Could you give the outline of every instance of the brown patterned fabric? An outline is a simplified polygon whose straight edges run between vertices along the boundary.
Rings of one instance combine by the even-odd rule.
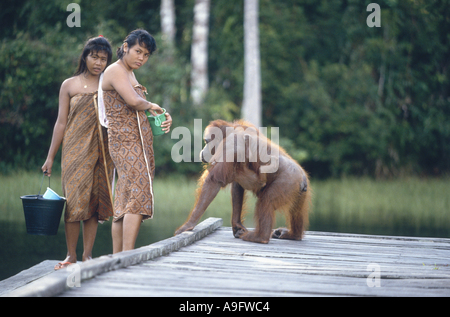
[[[63,139],[62,154],[62,187],[64,195],[67,199],[65,213],[65,222],[72,222],[88,220],[97,212],[99,222],[107,221],[113,214],[111,201],[107,181],[112,182],[114,166],[108,151],[106,128],[102,128],[108,174],[108,181],[106,177],[104,162],[99,135],[97,114],[94,105],[94,93],[87,94],[78,94],[71,98],[67,124]]]
[[[144,111],[137,111],[128,106],[116,90],[111,91],[104,91],[104,100],[106,115],[109,122],[108,130],[109,150],[118,174],[117,186],[115,191],[114,208],[114,222],[120,219],[126,214],[139,214],[143,216],[143,220],[153,217],[153,199],[152,182],[155,168],[153,146],[153,137],[148,120]],[[144,92],[147,90],[139,84],[134,90],[145,100]],[[142,140],[138,126],[137,113],[139,116],[140,125],[142,136]],[[143,150],[142,141],[144,145],[145,154],[148,164],[147,168]]]

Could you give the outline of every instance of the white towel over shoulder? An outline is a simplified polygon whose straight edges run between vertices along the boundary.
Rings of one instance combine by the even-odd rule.
[[[109,123],[106,117],[105,107],[104,102],[102,86],[103,76],[103,72],[100,76],[99,82],[98,93],[98,106],[99,118],[100,124],[106,128],[108,128],[108,123]]]

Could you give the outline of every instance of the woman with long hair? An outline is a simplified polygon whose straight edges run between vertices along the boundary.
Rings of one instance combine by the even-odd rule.
[[[104,92],[103,96],[108,126],[109,150],[118,174],[118,178],[114,203],[114,218],[112,226],[113,253],[134,249],[135,243],[139,230],[142,221],[153,217],[154,203],[153,188],[152,184],[155,168],[152,131],[144,110],[148,110],[154,114],[163,112],[158,105],[146,100],[145,96],[146,88],[139,84],[133,72],[143,66],[156,49],[156,44],[154,39],[146,30],[138,29],[131,32],[117,51],[119,60],[111,65],[105,72],[101,86]],[[163,130],[168,134],[172,121],[170,114],[166,113],[166,120],[162,125]]]
[[[76,248],[79,236],[81,222],[83,222],[83,241],[84,251],[81,259],[85,261],[92,258],[92,251],[97,231],[98,223],[108,220],[113,214],[112,203],[112,198],[108,189],[112,181],[114,167],[108,149],[106,129],[99,126],[98,115],[96,109],[96,97],[100,76],[111,62],[112,56],[112,50],[109,41],[101,36],[87,40],[80,57],[78,68],[73,77],[66,79],[61,85],[59,97],[59,109],[47,158],[41,169],[50,177],[55,156],[62,142],[62,154],[61,167],[63,195],[67,198],[65,213],[65,229],[67,248],[67,258],[56,265],[55,271],[77,262]]]

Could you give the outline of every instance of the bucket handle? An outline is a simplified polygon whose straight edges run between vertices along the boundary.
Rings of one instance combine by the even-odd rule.
[[[163,121],[160,117],[160,116],[165,114],[166,112],[167,111],[163,108],[162,107],[163,112],[162,114],[155,116],[150,117],[155,119],[154,120],[155,126],[160,127],[161,125],[165,120]]]
[[[155,119],[155,125],[159,127],[161,126],[162,122],[160,118],[158,117],[160,116],[156,116]]]
[[[40,195],[42,187],[42,186],[44,179],[45,175],[46,177],[47,171],[46,171],[42,173],[44,174],[43,175],[40,187],[39,194],[37,195]],[[48,177],[49,179],[49,186],[47,187],[50,187],[50,177]]]

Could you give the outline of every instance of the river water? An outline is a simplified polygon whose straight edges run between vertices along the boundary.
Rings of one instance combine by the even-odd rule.
[[[0,221],[0,239],[1,243],[0,252],[0,280],[3,280],[45,260],[63,260],[66,256],[67,250],[64,229],[64,224],[61,220],[57,235],[53,236],[32,235],[27,234],[25,222],[21,223],[13,222]],[[154,220],[146,220],[141,227],[136,243],[136,247],[140,247],[171,237],[176,228],[175,223],[173,227],[167,227],[158,226]],[[112,252],[111,221],[99,225],[93,251],[93,257],[97,257],[113,253]],[[78,260],[81,260],[83,250],[82,243],[82,232],[81,230],[77,248],[77,252]]]

